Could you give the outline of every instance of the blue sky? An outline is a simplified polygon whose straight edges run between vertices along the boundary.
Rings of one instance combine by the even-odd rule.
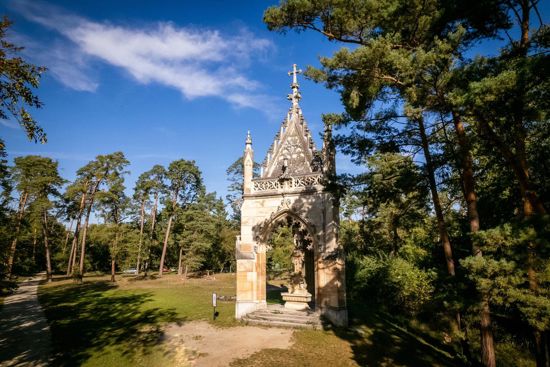
[[[247,129],[251,131],[256,160],[261,162],[289,106],[286,96],[290,91],[287,73],[293,63],[302,68],[319,65],[318,57],[330,54],[342,45],[329,42],[314,32],[280,34],[268,31],[262,21],[263,10],[279,1],[184,1],[178,0],[146,1],[124,0],[111,1],[97,0],[62,1],[8,0],[0,3],[0,11],[15,22],[9,38],[25,48],[25,57],[34,63],[48,67],[37,93],[46,106],[33,114],[48,134],[48,144],[31,144],[13,121],[0,121],[0,135],[5,140],[10,159],[18,155],[39,154],[57,159],[64,178],[73,179],[77,169],[99,154],[123,151],[131,163],[126,184],[130,194],[136,178],[155,164],[167,165],[170,161],[181,158],[195,160],[203,173],[207,189],[225,197],[227,184],[225,169],[242,154]],[[319,148],[322,129],[321,113],[342,111],[338,94],[301,77],[302,108]],[[337,165],[340,172],[357,171],[346,157],[338,156]],[[492,41],[476,48],[483,53],[496,53],[498,42]],[[541,5],[544,18],[548,16],[548,3]]]
[[[203,173],[207,189],[225,197],[227,182],[224,170],[242,154],[247,130],[251,131],[257,161],[262,160],[289,106],[286,96],[290,91],[290,77],[286,74],[294,62],[300,67],[318,64],[318,56],[330,54],[337,46],[312,33],[282,35],[268,31],[262,21],[263,10],[276,2],[248,1],[237,2],[217,1],[49,1],[17,1],[2,2],[1,11],[14,21],[10,38],[26,48],[24,56],[34,63],[48,67],[37,93],[45,105],[33,114],[48,134],[48,143],[44,145],[30,143],[15,123],[4,121],[0,127],[10,157],[36,153],[57,159],[64,178],[73,179],[77,169],[99,154],[122,150],[131,163],[126,185],[131,188],[139,174],[157,164],[167,165],[170,161],[181,158],[195,160]],[[338,95],[301,77],[302,108],[318,145],[322,113],[342,111]]]

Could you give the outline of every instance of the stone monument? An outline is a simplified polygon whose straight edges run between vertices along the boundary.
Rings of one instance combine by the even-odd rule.
[[[301,72],[295,65],[289,74],[292,78],[292,93],[288,95],[291,105],[261,167],[260,177],[253,177],[253,153],[250,131],[246,138],[244,156],[243,203],[241,209],[241,233],[236,242],[237,284],[236,317],[240,318],[253,311],[266,307],[266,256],[268,238],[272,230],[283,221],[291,221],[299,227],[302,236],[299,240],[295,239],[295,247],[292,259],[294,267],[288,291],[283,296],[285,307],[293,309],[308,309],[311,302],[316,310],[335,325],[347,326],[346,292],[345,287],[345,264],[343,254],[338,242],[339,213],[338,200],[326,187],[335,174],[335,155],[330,126],[325,127],[323,149],[317,150],[299,104],[301,98],[297,76]],[[311,261],[306,264],[307,255]]]

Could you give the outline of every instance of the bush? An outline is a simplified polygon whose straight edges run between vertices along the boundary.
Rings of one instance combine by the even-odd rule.
[[[359,259],[355,259],[354,292],[355,297],[368,299],[384,306],[389,310],[400,310],[412,315],[417,314],[431,298],[434,291],[434,281],[436,276],[434,272],[421,269],[405,259],[397,257],[386,257],[365,256]]]

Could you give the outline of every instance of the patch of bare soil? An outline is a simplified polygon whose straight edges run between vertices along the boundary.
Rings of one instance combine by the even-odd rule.
[[[165,330],[166,341],[170,349],[175,352],[175,356],[179,363],[186,364],[197,367],[205,366],[212,367],[228,366],[233,359],[245,358],[261,350],[269,348],[286,349],[290,347],[293,330],[288,329],[270,328],[251,326],[242,326],[227,328],[218,328],[204,321],[192,321],[182,325],[172,324],[168,325]]]

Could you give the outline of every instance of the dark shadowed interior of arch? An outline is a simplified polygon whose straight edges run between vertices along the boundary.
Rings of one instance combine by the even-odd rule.
[[[312,294],[312,299],[315,300],[315,277],[313,241],[305,225],[291,216],[287,215],[277,220],[271,227],[266,239],[267,249],[266,260],[267,284],[267,299],[268,303],[283,303],[280,293],[285,291],[286,293],[291,274],[294,270],[292,259],[294,251],[302,251],[304,255],[305,280],[307,285],[307,291]],[[309,306],[314,308],[314,300]]]

